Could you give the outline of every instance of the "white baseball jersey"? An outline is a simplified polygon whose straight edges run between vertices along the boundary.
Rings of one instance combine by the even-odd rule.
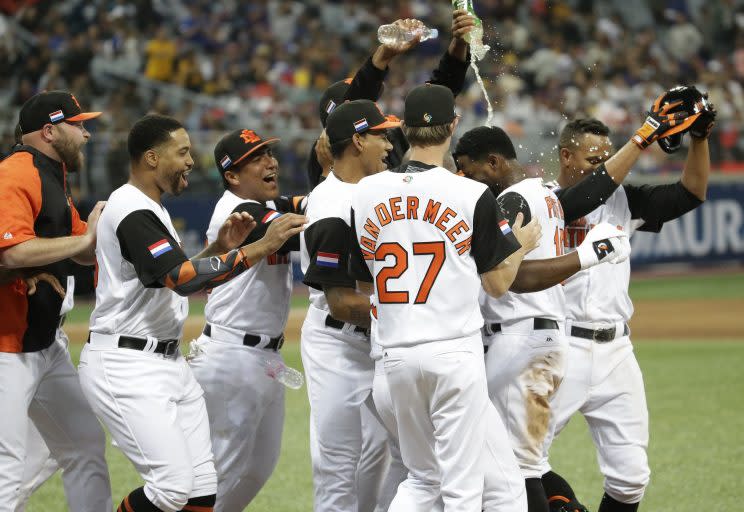
[[[111,194],[98,222],[96,253],[98,268],[98,282],[96,288],[96,305],[90,320],[90,331],[103,334],[117,334],[141,337],[152,336],[159,339],[180,339],[184,320],[188,313],[188,300],[162,285],[157,281],[171,269],[187,260],[180,247],[180,240],[166,209],[132,185],[125,184]]]
[[[521,210],[525,216],[524,225],[534,218],[538,219],[542,229],[540,245],[525,256],[525,260],[552,258],[563,254],[564,215],[561,205],[555,194],[544,185],[541,178],[530,178],[522,181],[504,190],[498,197],[498,202],[505,216],[512,221]],[[565,317],[565,298],[562,286],[558,285],[538,292],[524,293],[507,292],[499,298],[494,298],[481,291],[480,296],[481,311],[487,323],[499,323],[537,317],[563,321]]]
[[[409,346],[433,341],[458,339],[477,333],[483,324],[477,298],[481,285],[479,275],[492,269],[520,247],[506,221],[500,217],[495,197],[485,185],[453,174],[441,167],[430,166],[419,162],[411,162],[402,168],[405,172],[387,171],[362,179],[354,191],[352,198],[355,251],[351,264],[353,274],[359,279],[374,282],[375,294],[374,317],[372,337],[381,347]]]
[[[305,230],[301,235],[301,266],[304,276],[304,281],[309,287],[311,305],[318,309],[329,312],[329,308],[323,290],[323,286],[355,287],[356,281],[348,275],[348,259],[350,240],[350,213],[352,192],[357,185],[340,181],[331,171],[324,181],[316,187],[308,198],[306,214],[309,221]]]
[[[281,250],[259,262],[231,281],[212,290],[209,295],[205,310],[206,322],[228,327],[248,333],[273,337],[279,336],[284,330],[289,312],[289,306],[292,287],[292,273],[288,251],[298,249],[298,238],[294,237]],[[219,229],[230,214],[237,211],[245,211],[251,214],[257,222],[257,226],[250,234],[245,243],[251,243],[263,237],[270,222],[279,217],[286,210],[287,199],[283,198],[263,204],[253,200],[245,200],[227,190],[215,207],[207,233],[207,242],[212,243],[217,237]]]

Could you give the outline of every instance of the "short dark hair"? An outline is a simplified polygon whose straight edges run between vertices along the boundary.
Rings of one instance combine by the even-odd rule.
[[[610,130],[604,123],[595,118],[579,118],[568,123],[561,132],[559,139],[559,148],[569,148],[572,144],[576,144],[575,139],[585,134],[592,134],[602,136],[609,136]]]
[[[511,140],[504,130],[498,127],[481,126],[470,130],[461,136],[452,155],[456,158],[461,155],[467,156],[474,161],[481,161],[488,157],[489,154],[496,154],[501,156],[507,160],[512,160],[516,159],[516,152],[513,144]]]
[[[416,126],[409,126],[405,124],[402,127],[403,132],[410,145],[423,148],[443,144],[452,134],[451,123],[420,127]]]
[[[132,127],[129,133],[127,144],[131,162],[138,162],[145,152],[170,140],[172,132],[183,128],[183,125],[176,119],[166,116],[155,114],[149,114],[138,120]]]
[[[336,142],[330,145],[330,150],[331,156],[335,159],[340,158],[343,154],[348,146],[351,145],[353,138],[348,138]]]

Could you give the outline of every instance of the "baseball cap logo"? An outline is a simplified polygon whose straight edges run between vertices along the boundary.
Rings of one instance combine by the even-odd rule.
[[[369,125],[366,118],[363,118],[353,123],[354,129],[357,133],[367,129]]]
[[[75,96],[72,94],[70,94],[70,96],[73,102],[74,102],[78,109],[82,110],[82,108],[79,103]]]
[[[243,140],[245,144],[249,144],[258,142],[262,139],[252,130],[243,130],[240,136],[242,140]]]
[[[432,118],[431,114],[427,113],[426,112],[423,116],[423,119],[426,123],[430,123],[432,119]]]

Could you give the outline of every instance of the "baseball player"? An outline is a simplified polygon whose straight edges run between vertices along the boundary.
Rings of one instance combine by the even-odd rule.
[[[565,316],[565,299],[562,287],[555,285],[537,292],[521,293],[510,292],[496,300],[481,292],[481,308],[485,319],[484,344],[487,348],[486,361],[490,396],[505,421],[524,478],[530,510],[548,510],[548,499],[541,483],[544,442],[551,437],[555,425],[551,410],[551,402],[563,377],[565,368],[564,355],[567,343],[560,328]],[[524,179],[525,172],[517,161],[514,146],[504,131],[497,128],[481,127],[464,134],[457,146],[455,154],[463,172],[474,179],[487,183],[498,197],[499,204],[507,219],[514,219],[517,213],[522,213],[526,219],[537,218],[542,226],[542,239],[539,248],[528,255],[527,260],[552,258],[563,255],[564,216],[571,220],[595,208],[608,198],[629,171],[639,154],[634,143],[630,142],[594,173],[559,197],[543,184],[540,178]],[[603,261],[620,262],[628,258],[627,234],[608,224],[588,235],[587,242],[577,252],[581,270]],[[647,119],[639,130],[650,139],[678,132],[687,117],[686,112],[670,113],[669,109],[661,108]],[[527,291],[517,283],[519,291]]]
[[[650,473],[646,451],[648,442],[648,416],[642,374],[633,352],[628,326],[633,310],[628,291],[630,264],[625,262],[615,266],[598,266],[579,273],[565,282],[564,288],[567,300],[566,332],[568,347],[566,355],[568,371],[557,395],[554,410],[556,435],[564,428],[573,414],[579,411],[584,415],[596,447],[600,470],[604,476],[604,494],[598,512],[624,512],[637,510],[649,480]],[[620,226],[629,234],[636,230],[658,232],[664,223],[681,216],[697,207],[705,200],[710,164],[707,139],[714,123],[715,111],[711,105],[705,105],[689,130],[691,140],[687,158],[680,181],[670,185],[650,186],[623,185],[614,192],[603,206],[568,224],[564,241],[566,251],[574,251],[592,225],[605,222]],[[569,187],[604,163],[612,150],[608,128],[597,119],[581,119],[569,123],[561,133],[559,142],[560,174],[558,180],[561,188]],[[572,490],[560,476],[550,470],[545,454],[543,484],[555,511],[581,509]],[[646,141],[638,141],[637,153],[647,146]]]
[[[283,332],[288,318],[292,285],[292,270],[288,252],[299,250],[299,236],[293,236],[275,253],[270,255],[236,278],[211,292],[205,309],[206,323],[203,334],[192,346],[196,354],[190,362],[195,377],[204,390],[218,481],[215,511],[242,511],[254,498],[273,472],[279,457],[284,418],[284,385],[266,375],[265,363],[284,363],[279,351],[284,340]],[[272,223],[286,212],[301,213],[304,209],[304,197],[279,197],[279,167],[271,149],[280,139],[262,137],[252,130],[238,129],[223,137],[215,147],[214,156],[226,190],[216,206],[207,232],[207,243],[217,240],[220,227],[233,212],[248,212],[258,223],[248,236],[246,243],[260,240]]]
[[[400,122],[385,117],[374,103],[368,100],[357,100],[340,105],[329,115],[326,129],[334,159],[334,169],[308,198],[307,213],[309,225],[301,237],[301,261],[305,282],[310,288],[310,305],[301,331],[301,354],[307,378],[307,387],[311,410],[310,428],[315,511],[355,511],[360,506],[370,506],[359,502],[356,478],[362,446],[362,407],[372,407],[371,391],[373,376],[373,362],[369,354],[369,290],[358,291],[347,271],[350,235],[348,226],[351,192],[362,177],[385,169],[385,159],[392,147],[386,137],[386,130],[398,126]]]
[[[355,236],[355,258],[349,263],[356,278],[374,283],[372,337],[382,347],[385,378],[389,389],[403,461],[409,471],[407,479],[401,484],[389,510],[431,510],[440,494],[445,510],[480,510],[482,503],[487,510],[527,510],[517,464],[506,441],[506,434],[488,399],[479,331],[482,321],[475,297],[482,284],[494,296],[506,292],[525,253],[534,247],[540,232],[534,222],[522,230],[520,217],[508,234],[497,228],[501,220],[495,199],[485,186],[454,175],[440,166],[457,122],[452,91],[442,86],[427,85],[412,89],[405,101],[404,131],[412,147],[411,160],[395,172],[387,171],[363,179],[352,195],[351,227]],[[499,466],[502,492],[497,503],[484,504],[485,468]],[[490,430],[503,432],[501,450],[494,453],[486,434]]]
[[[100,112],[83,112],[74,95],[63,91],[52,91],[35,95],[22,106],[19,117],[22,144],[0,163],[0,265],[7,270],[0,292],[4,320],[0,336],[0,407],[4,415],[0,434],[0,511],[13,511],[26,498],[19,493],[32,475],[24,475],[28,447],[43,457],[46,444],[52,456],[63,469],[63,485],[70,510],[98,511],[111,509],[110,483],[104,455],[104,434],[81,390],[77,374],[66,349],[67,340],[61,326],[65,313],[71,309],[74,280],[70,275],[69,259],[88,265],[94,264],[95,229],[103,204],[99,203],[90,215],[88,224],[81,221],[67,190],[67,172],[77,172],[83,165],[82,148],[90,136],[82,122],[99,116]],[[8,271],[41,269],[55,278],[59,287],[44,283],[24,281],[23,276]],[[30,423],[39,431],[43,444],[35,435]]]
[[[160,202],[164,193],[178,195],[186,188],[193,163],[188,134],[177,120],[159,115],[147,115],[134,124],[128,136],[131,171],[129,182],[112,193],[98,225],[96,306],[92,314],[89,339],[81,354],[79,370],[82,387],[95,412],[107,427],[116,444],[130,460],[145,481],[145,485],[131,492],[119,506],[119,511],[212,511],[218,483],[212,456],[208,420],[202,390],[180,352],[179,341],[188,306],[186,295],[226,283],[280,248],[286,240],[301,231],[304,217],[289,214],[273,223],[260,241],[239,247],[256,224],[247,212],[231,214],[221,227],[214,242],[192,259],[188,259],[180,248],[179,239],[167,211]]]
[[[346,101],[361,99],[378,100],[382,93],[389,66],[396,57],[410,50],[419,44],[419,38],[414,38],[409,42],[398,45],[380,45],[353,77],[335,83],[326,90],[319,101],[319,114],[321,123],[325,129],[327,117],[334,108]],[[442,55],[437,69],[433,70],[429,82],[449,87],[456,97],[463,89],[470,59],[468,43],[464,39],[475,25],[474,18],[465,10],[457,9],[452,12],[451,41],[446,52]],[[323,132],[312,148],[308,162],[308,174],[311,189],[327,176],[333,161],[328,144],[327,134]],[[410,145],[399,129],[391,129],[387,137],[393,147],[388,155],[388,167],[395,167],[401,164]],[[395,20],[394,23],[408,29],[424,26],[422,22],[416,19]]]

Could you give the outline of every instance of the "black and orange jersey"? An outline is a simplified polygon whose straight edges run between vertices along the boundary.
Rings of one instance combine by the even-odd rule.
[[[50,238],[85,234],[87,224],[81,220],[68,192],[65,166],[30,146],[17,146],[9,156],[0,162],[0,251],[35,238]],[[48,286],[40,286],[34,295],[28,297],[25,284],[21,278],[0,286],[0,308],[3,320],[0,324],[0,352],[32,352],[42,350],[53,343],[59,322],[62,299]],[[43,270],[52,274],[65,286],[70,272],[71,260],[64,260],[45,266]]]

